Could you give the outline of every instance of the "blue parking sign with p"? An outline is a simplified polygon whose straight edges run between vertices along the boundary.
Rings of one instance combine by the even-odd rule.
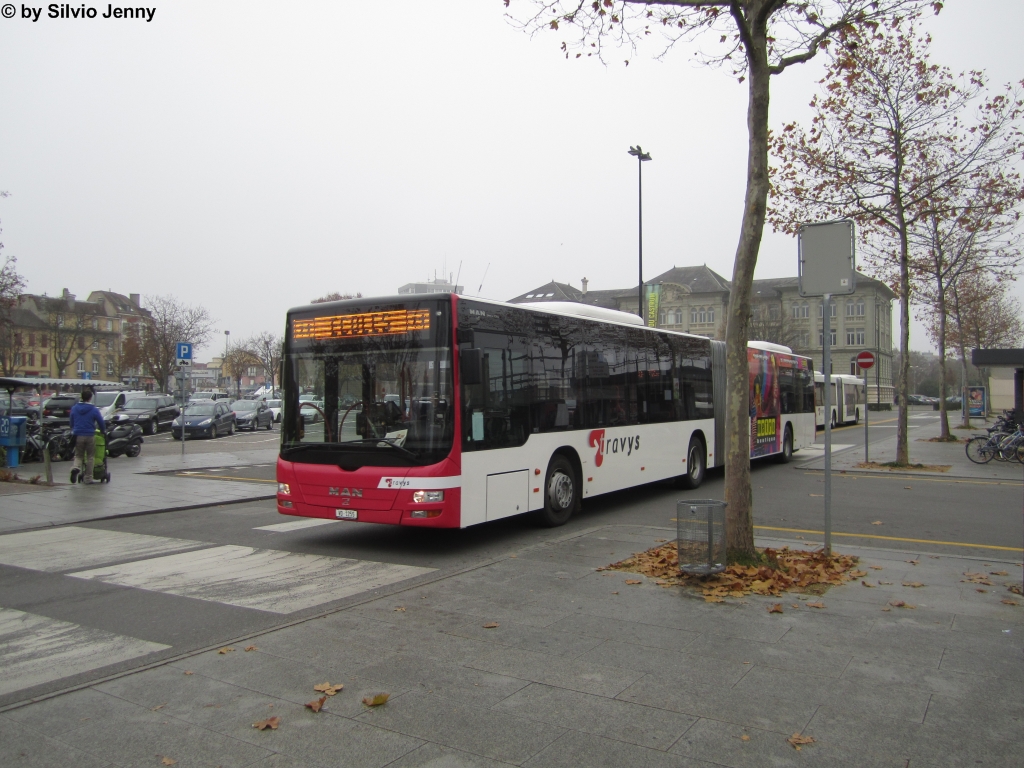
[[[190,364],[192,359],[192,346],[190,343],[180,342],[176,344],[176,357],[178,365],[185,364]]]

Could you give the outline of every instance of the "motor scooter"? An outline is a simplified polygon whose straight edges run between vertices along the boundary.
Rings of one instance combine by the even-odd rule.
[[[138,456],[141,451],[141,446],[144,441],[141,427],[132,423],[114,423],[109,426],[106,435],[106,449],[108,457],[115,458],[123,454],[133,458]]]

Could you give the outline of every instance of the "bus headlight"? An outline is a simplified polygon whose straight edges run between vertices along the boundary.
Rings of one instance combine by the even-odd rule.
[[[415,503],[440,502],[444,500],[444,491],[438,490],[420,490],[414,492],[412,498]]]
[[[278,493],[284,495],[290,495],[290,485],[287,483],[282,483],[278,482]]]

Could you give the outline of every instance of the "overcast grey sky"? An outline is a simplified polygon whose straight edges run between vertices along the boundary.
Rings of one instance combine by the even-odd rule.
[[[152,20],[47,19],[45,7],[39,21],[0,18],[0,188],[12,194],[0,203],[5,254],[16,256],[31,292],[57,294],[65,287],[82,297],[95,288],[147,295],[170,294],[208,308],[217,321],[218,336],[200,358],[219,352],[227,328],[235,339],[263,330],[282,331],[285,310],[333,290],[390,295],[403,283],[459,270],[467,291],[504,300],[552,279],[598,289],[636,285],[636,162],[625,151],[637,142],[655,158],[644,166],[644,264],[648,278],[676,265],[704,264],[730,278],[744,188],[746,88],[723,71],[696,67],[681,48],[660,61],[638,55],[630,64],[563,59],[555,34],[528,37],[505,22],[501,0],[370,3],[313,1],[161,0]],[[983,68],[995,84],[1024,78],[1024,62],[1017,38],[1024,25],[1022,0],[950,0],[938,19],[929,19],[935,61],[956,69]],[[816,62],[773,79],[772,124],[803,117],[822,67]],[[795,240],[766,232],[756,276],[795,275]],[[917,325],[912,348],[930,347]]]

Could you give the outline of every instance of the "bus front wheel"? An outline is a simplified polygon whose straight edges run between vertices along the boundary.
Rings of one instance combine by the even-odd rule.
[[[679,485],[685,489],[696,489],[702,484],[706,469],[706,456],[703,444],[699,438],[692,436],[687,453],[687,472],[679,477]]]
[[[563,455],[557,455],[552,458],[547,471],[545,485],[544,507],[536,513],[537,520],[546,527],[555,527],[563,525],[568,521],[579,504],[580,498],[580,490],[575,471],[570,462]]]
[[[781,452],[776,456],[778,463],[788,463],[792,460],[793,454],[793,435],[791,427],[787,424],[785,428]]]

